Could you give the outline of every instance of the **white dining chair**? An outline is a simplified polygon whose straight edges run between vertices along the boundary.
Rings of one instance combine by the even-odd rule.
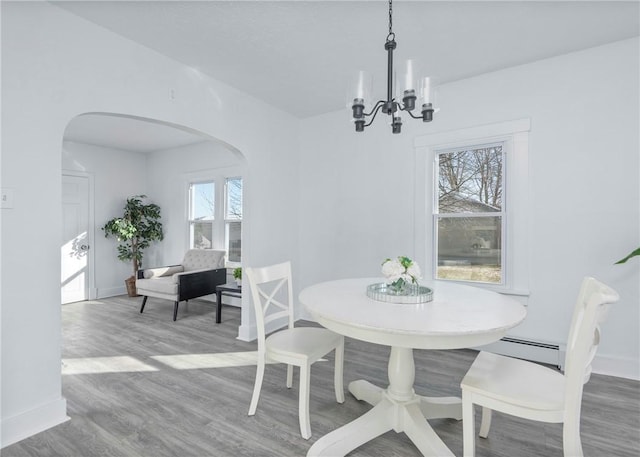
[[[335,395],[338,403],[344,403],[343,376],[344,337],[325,328],[311,327],[294,327],[294,307],[290,261],[279,264],[258,268],[246,267],[245,271],[251,290],[256,316],[258,339],[258,357],[255,383],[248,415],[253,416],[256,411],[262,385],[266,363],[278,362],[287,364],[287,387],[291,389],[293,380],[293,366],[300,367],[299,408],[299,421],[302,438],[309,439],[311,434],[309,407],[310,373],[311,365],[332,351],[335,351],[334,381]],[[287,328],[266,336],[266,329],[273,321],[288,319]]]
[[[563,423],[563,448],[565,457],[583,457],[580,435],[580,421],[583,386],[590,378],[592,361],[600,341],[600,324],[604,321],[609,305],[619,300],[619,295],[609,287],[593,278],[588,277],[583,280],[573,314],[565,358],[565,374],[529,361],[511,358],[482,351],[477,357],[461,382],[463,417],[463,449],[465,457],[475,456],[474,405],[482,406],[482,416],[479,436],[486,438],[490,430],[492,410],[531,420],[550,423]]]

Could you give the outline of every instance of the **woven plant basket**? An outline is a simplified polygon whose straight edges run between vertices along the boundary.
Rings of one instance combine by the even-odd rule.
[[[134,276],[131,276],[125,280],[126,287],[128,296],[131,297],[135,297],[139,296],[137,293],[136,284],[136,280]]]

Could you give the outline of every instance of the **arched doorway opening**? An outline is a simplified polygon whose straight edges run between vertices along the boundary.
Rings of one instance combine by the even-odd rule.
[[[63,230],[61,248],[61,294],[64,302],[103,298],[124,293],[123,279],[130,275],[130,266],[116,259],[114,242],[104,238],[101,228],[106,221],[119,214],[123,203],[129,196],[144,194],[161,207],[165,238],[162,243],[147,250],[143,262],[149,266],[163,264],[181,259],[190,242],[188,218],[188,190],[191,183],[202,182],[222,176],[244,177],[246,173],[246,158],[237,148],[200,131],[160,120],[115,113],[90,112],[75,116],[66,127],[63,139],[62,158]],[[215,248],[220,248],[225,238],[217,236]],[[246,233],[242,225],[241,237]]]

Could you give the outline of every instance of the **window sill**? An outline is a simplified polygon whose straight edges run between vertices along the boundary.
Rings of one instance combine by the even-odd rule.
[[[434,278],[434,280],[439,281],[443,281],[450,282],[458,284],[471,286],[489,290],[505,295],[516,296],[529,297],[531,292],[527,289],[519,289],[513,288],[503,285],[495,285],[487,283],[476,282],[470,281],[458,281],[442,279]]]

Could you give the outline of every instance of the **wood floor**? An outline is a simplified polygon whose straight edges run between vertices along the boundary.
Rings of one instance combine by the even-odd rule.
[[[199,300],[181,304],[177,322],[172,321],[172,302],[149,298],[143,315],[139,313],[140,300],[123,297],[64,305],[62,314],[63,354],[63,382],[63,393],[72,420],[1,450],[2,457],[119,456],[174,457],[304,456],[313,442],[323,435],[369,410],[370,406],[355,400],[347,391],[345,404],[335,403],[332,380],[333,360],[314,364],[312,371],[310,408],[313,437],[305,441],[299,434],[297,411],[297,371],[292,390],[285,387],[285,368],[281,365],[268,365],[256,416],[247,416],[256,368],[245,361],[256,348],[254,344],[236,340],[241,310],[227,306],[223,307],[222,324],[215,324],[215,310],[212,304]],[[582,435],[585,455],[595,457],[638,457],[640,453],[640,382],[595,375],[585,389],[582,419]],[[561,425],[530,422],[495,413],[489,439],[477,439],[477,456],[482,457],[562,457]],[[444,351],[421,351],[416,351],[416,390],[418,394],[460,396],[459,383],[475,356],[472,350]],[[347,339],[345,355],[345,387],[351,381],[363,378],[382,386],[386,385],[389,348]],[[421,455],[405,435],[389,432],[351,452],[350,456],[408,457]],[[456,456],[462,455],[462,423],[454,420],[434,420],[430,423]]]

